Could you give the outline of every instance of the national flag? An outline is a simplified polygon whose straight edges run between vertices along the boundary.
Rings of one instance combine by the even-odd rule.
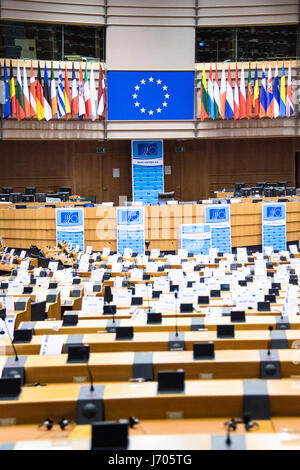
[[[84,85],[82,71],[81,65],[80,63],[79,77],[78,90],[78,94],[79,110],[78,117],[81,121],[83,119],[86,111],[85,109],[84,90]]]
[[[208,97],[208,93],[206,79],[205,68],[203,65],[202,75],[201,86],[202,90],[201,103],[201,117],[200,115],[201,120],[203,120],[208,117],[209,113]]]
[[[78,114],[78,92],[77,88],[76,75],[75,70],[74,63],[73,61],[72,68],[72,97],[71,104],[72,116],[74,116]]]
[[[234,110],[233,93],[231,77],[230,66],[229,64],[228,71],[227,81],[226,92],[226,97],[225,112],[225,116],[227,120],[228,120],[234,117]]]
[[[257,63],[256,66],[254,80],[253,99],[254,116],[255,120],[259,115],[259,110],[260,106],[259,99],[259,89],[258,78]]]
[[[40,63],[38,61],[38,68],[37,81],[36,94],[36,98],[37,116],[38,120],[40,120],[44,119],[45,115],[44,110],[44,98],[42,82],[40,67]]]
[[[252,87],[251,76],[251,66],[249,62],[248,82],[247,97],[247,118],[250,119],[251,119],[252,115],[253,99]]]
[[[25,117],[25,112],[24,97],[23,93],[21,76],[19,64],[19,61],[17,61],[17,76],[16,97],[16,116],[18,121],[24,119]]]
[[[105,119],[106,107],[107,102],[106,97],[106,91],[104,77],[101,64],[99,66],[99,75],[98,96],[98,102],[97,113],[100,119]]]
[[[4,60],[4,94],[3,99],[4,97],[3,104],[3,115],[4,119],[8,119],[11,114],[12,109],[11,108],[10,89],[7,70],[6,64],[6,60]]]
[[[271,65],[269,61],[268,79],[267,86],[267,116],[272,119],[274,115],[274,104],[273,87],[272,74]]]
[[[285,74],[284,63],[282,63],[282,70],[280,84],[280,105],[279,110],[281,118],[286,116],[286,93]]]
[[[286,109],[286,116],[289,117],[294,114],[293,94],[292,91],[292,79],[291,66],[291,62],[289,62],[288,79],[287,86],[287,90]]]
[[[51,103],[52,117],[54,117],[58,112],[57,103],[56,84],[54,76],[53,63],[52,61],[51,63]]]
[[[244,66],[242,63],[240,79],[240,84],[239,103],[240,107],[239,108],[239,118],[242,119],[246,117],[247,117],[247,108],[246,104],[247,98],[246,99],[245,79],[244,70]]]
[[[70,116],[71,110],[71,104],[70,91],[68,77],[68,73],[66,63],[65,66],[65,83],[64,98],[65,106],[66,120],[68,120]]]
[[[263,62],[262,71],[261,87],[260,100],[260,106],[259,117],[261,118],[265,116],[266,116],[267,108],[267,95],[266,82],[265,67]]]
[[[85,66],[84,86],[84,93],[85,107],[86,111],[85,114],[85,118],[88,119],[91,115],[91,106],[90,89],[88,77],[87,66],[87,62]]]
[[[276,63],[275,73],[274,78],[274,118],[277,118],[279,115],[280,99],[279,84],[278,67],[278,63]]]
[[[213,87],[212,69],[210,64],[209,78],[208,85],[208,104],[209,114],[212,119],[214,119],[215,118],[214,109]]]
[[[29,93],[28,86],[26,69],[25,65],[25,61],[23,61],[23,90],[24,102],[25,114],[25,118],[30,117],[30,106]]]
[[[12,116],[16,114],[16,96],[15,83],[13,73],[12,61],[10,61],[10,91],[11,109],[11,114]]]
[[[238,76],[238,74],[237,63],[236,65],[235,81],[234,98],[234,120],[235,120],[239,119],[240,115],[240,111],[239,96]]]
[[[57,96],[58,110],[58,117],[59,119],[65,116],[65,109],[64,94],[64,90],[62,76],[61,67],[59,63],[59,67],[58,86]]]
[[[30,107],[30,115],[32,119],[36,114],[37,112],[36,101],[36,86],[34,73],[32,63],[31,61],[30,83],[29,95]]]
[[[218,77],[217,65],[216,63],[215,71],[214,90],[213,89],[214,95],[214,114],[216,119],[220,117],[220,93]]]
[[[222,118],[225,119],[225,115],[226,99],[226,79],[225,75],[224,64],[223,67],[221,79],[220,101],[220,113]]]
[[[45,61],[44,74],[44,116],[47,121],[49,121],[52,117],[51,100],[50,85],[48,77],[47,67]]]
[[[91,64],[90,81],[90,92],[91,110],[91,114],[93,122],[95,120],[97,116],[96,109],[96,99],[97,101],[96,92],[96,88],[93,69],[93,64]]]

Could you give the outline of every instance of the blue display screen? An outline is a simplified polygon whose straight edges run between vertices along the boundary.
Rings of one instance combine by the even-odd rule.
[[[270,218],[274,219],[275,218],[279,218],[279,219],[283,217],[283,212],[282,207],[270,206],[272,207],[267,207],[267,212],[266,214],[267,218]]]
[[[158,147],[157,143],[138,143],[138,155],[141,156],[158,156]]]

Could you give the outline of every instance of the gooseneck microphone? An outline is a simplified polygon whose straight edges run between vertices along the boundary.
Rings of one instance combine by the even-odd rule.
[[[19,360],[15,346],[11,337],[10,334],[8,326],[6,322],[6,317],[7,317],[6,313],[6,309],[5,308],[0,310],[0,319],[3,320],[7,333],[11,343],[12,347],[14,351],[15,357],[15,361],[19,361]]]
[[[177,338],[178,334],[178,314],[177,303],[178,293],[177,288],[174,293],[175,299],[175,307],[176,311],[175,324],[175,335]]]
[[[89,366],[88,361],[87,364],[86,363],[88,371],[90,380],[90,391],[93,392],[94,390],[93,378],[90,367]]]
[[[269,326],[269,329],[268,327],[270,334],[270,336],[268,342],[268,350],[267,355],[270,355],[271,353],[271,335],[273,328],[273,326]]]

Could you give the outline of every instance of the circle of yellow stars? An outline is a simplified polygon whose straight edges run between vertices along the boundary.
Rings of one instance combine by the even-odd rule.
[[[152,76],[147,79],[149,80],[141,79],[140,81],[134,88],[134,92],[132,96],[133,98],[135,107],[139,109],[141,113],[147,115],[151,116],[158,115],[162,112],[164,108],[167,108],[168,104],[168,99],[170,98],[170,94],[168,92],[168,86],[162,83],[161,79],[155,80]],[[147,83],[154,84],[156,83],[157,86],[161,86],[162,90],[164,94],[164,100],[161,104],[161,107],[150,109],[146,109],[139,101],[139,92],[142,91],[142,87],[146,85]]]

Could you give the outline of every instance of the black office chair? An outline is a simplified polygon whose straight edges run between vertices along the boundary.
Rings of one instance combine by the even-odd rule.
[[[13,193],[13,187],[2,187],[2,194],[8,194]]]
[[[25,194],[30,195],[34,195],[36,192],[36,187],[26,187],[25,190]]]
[[[43,302],[39,302],[33,303],[31,305],[31,321],[43,321],[47,318],[46,311],[46,301],[41,301]]]

